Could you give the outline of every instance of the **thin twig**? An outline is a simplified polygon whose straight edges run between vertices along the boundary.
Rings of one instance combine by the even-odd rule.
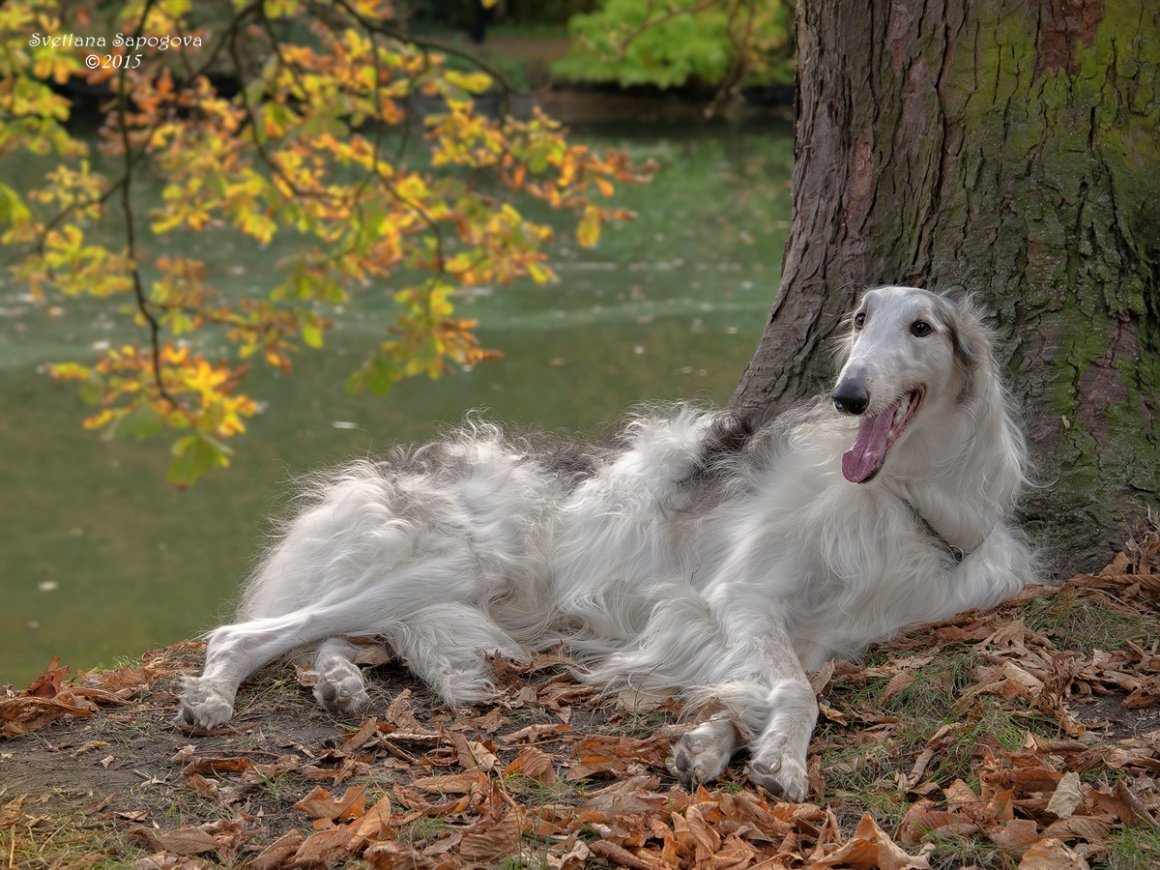
[[[126,233],[126,247],[137,310],[148,324],[150,341],[153,378],[160,397],[175,409],[180,405],[166,389],[162,376],[161,359],[160,323],[149,308],[138,265],[135,232],[135,219],[131,200],[133,159],[127,116],[128,111],[127,70],[123,65],[118,74],[118,100],[117,115],[125,157],[124,182],[121,186],[121,201]],[[156,0],[146,0],[135,32],[140,32]]]

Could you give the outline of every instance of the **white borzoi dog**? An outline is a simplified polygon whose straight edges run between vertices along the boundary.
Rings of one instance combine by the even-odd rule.
[[[851,320],[834,393],[760,425],[732,414],[682,407],[632,420],[615,446],[592,449],[541,448],[476,422],[442,441],[337,469],[316,486],[245,587],[239,621],[209,633],[204,674],[182,684],[180,721],[208,729],[230,718],[239,681],[260,666],[301,646],[315,643],[316,697],[330,711],[350,714],[369,702],[348,636],[382,635],[397,656],[453,706],[491,695],[486,653],[526,660],[530,651],[565,640],[600,684],[680,694],[692,707],[715,711],[674,745],[669,768],[688,784],[713,780],[740,748],[749,748],[749,779],[778,795],[800,801],[807,795],[806,755],[818,708],[806,674],[834,656],[849,657],[909,626],[1000,602],[1032,578],[1032,555],[1010,519],[1024,476],[1025,442],[1011,414],[987,333],[971,303],[914,288],[886,287],[866,292]]]

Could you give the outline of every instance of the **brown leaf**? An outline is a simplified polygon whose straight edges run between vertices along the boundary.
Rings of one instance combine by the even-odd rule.
[[[907,671],[901,671],[893,676],[884,688],[880,696],[879,701],[883,704],[892,697],[911,685],[915,680],[914,675]]]
[[[497,821],[486,817],[464,834],[460,843],[459,856],[470,865],[475,866],[487,865],[495,861],[518,853],[523,827],[518,813],[513,811],[508,813]]]
[[[504,771],[505,776],[519,775],[538,782],[549,784],[556,782],[557,777],[552,758],[548,754],[533,746],[528,746],[523,748],[517,756]]]
[[[372,716],[365,720],[356,732],[347,736],[343,740],[342,747],[343,751],[349,753],[361,748],[369,742],[377,735],[378,727],[378,721],[376,717]]]
[[[944,795],[949,808],[955,810],[967,805],[972,805],[978,803],[980,799],[969,785],[960,779],[956,779],[944,789]]]
[[[309,794],[293,805],[293,807],[315,818],[332,820],[341,819],[352,819],[363,815],[365,804],[365,788],[361,786],[349,787],[341,798],[335,799],[333,795],[320,786],[316,786]]]
[[[306,866],[329,865],[348,852],[353,833],[349,826],[324,829],[310,835],[302,842],[294,856],[293,863]]]
[[[414,711],[411,701],[412,693],[410,689],[404,689],[391,702],[384,714],[384,721],[394,724],[400,731],[421,733],[429,730],[420,723]]]
[[[487,775],[481,771],[476,770],[461,773],[417,778],[409,784],[414,788],[435,793],[458,794],[468,793],[487,784]]]
[[[1069,771],[1063,775],[1056,787],[1047,805],[1046,811],[1053,814],[1060,819],[1069,818],[1080,805],[1083,799],[1079,774],[1073,771]]]
[[[847,725],[850,723],[844,713],[837,709],[819,700],[818,705],[820,715],[827,720],[842,725]]]
[[[907,811],[899,827],[898,836],[903,843],[914,844],[919,842],[931,833],[966,837],[978,832],[978,826],[967,816],[956,812],[933,810],[933,801],[919,800]]]
[[[180,855],[194,855],[217,850],[219,845],[218,840],[210,833],[198,827],[185,827],[167,831],[158,831],[145,826],[137,826],[129,830],[129,837],[148,844],[153,848]]]
[[[201,797],[214,800],[218,799],[219,793],[219,787],[217,783],[208,780],[200,774],[194,773],[186,777],[186,785]]]
[[[357,665],[367,665],[371,667],[379,667],[390,663],[394,658],[384,638],[358,637],[345,638],[359,649],[352,662]]]
[[[85,743],[70,753],[71,757],[75,758],[87,752],[108,747],[111,744],[107,741],[99,740],[90,740]]]
[[[7,802],[0,810],[0,830],[6,830],[15,826],[26,816],[21,808],[27,799],[27,795],[21,794]]]
[[[465,770],[476,770],[491,771],[496,769],[500,763],[498,757],[479,741],[469,740],[461,733],[450,733],[445,735],[450,741],[455,749],[459,765]]]
[[[706,818],[706,814],[716,807],[712,801],[690,805],[683,816],[674,812],[671,817],[675,838],[685,854],[693,856],[695,863],[702,865],[709,862],[718,851],[721,845],[721,838]]]
[[[32,682],[25,691],[25,695],[34,697],[53,698],[61,692],[63,678],[67,675],[70,670],[67,666],[59,667],[60,657],[54,656],[43,673]]]
[[[292,856],[296,854],[304,839],[303,833],[295,829],[291,829],[270,844],[251,861],[252,870],[275,870],[287,866]]]
[[[584,810],[599,812],[608,817],[657,811],[668,802],[667,796],[654,793],[660,782],[658,777],[643,774],[630,777],[591,793],[582,806]]]
[[[1036,823],[1032,820],[1015,818],[1010,820],[1001,828],[988,832],[989,838],[997,845],[1010,851],[1017,852],[1038,841],[1041,837]]]
[[[254,765],[253,759],[244,756],[240,757],[206,757],[193,760],[182,769],[182,776],[190,776],[194,774],[207,774],[218,775],[226,773],[235,773],[244,771]]]
[[[1114,556],[1112,561],[1097,573],[1101,576],[1120,576],[1128,573],[1132,566],[1132,562],[1129,556],[1125,552],[1121,551]]]
[[[1043,839],[1031,846],[1024,854],[1019,864],[1019,870],[1088,870],[1089,865],[1085,860],[1061,842],[1054,839]]]
[[[1085,816],[1074,815],[1067,819],[1058,820],[1047,827],[1042,833],[1044,838],[1053,838],[1063,840],[1081,838],[1091,843],[1097,843],[1105,837],[1117,820],[1112,816],[1105,814]]]
[[[374,870],[433,870],[437,864],[410,845],[394,841],[383,841],[372,845],[363,853],[362,857]]]
[[[878,867],[884,870],[931,870],[926,855],[911,855],[891,840],[869,814],[864,814],[854,832],[853,836],[833,852],[822,857],[813,856],[811,867],[834,867],[873,868]]]
[[[207,865],[203,860],[187,857],[183,857],[162,851],[155,854],[140,858],[133,862],[133,870],[206,870]]]
[[[495,739],[501,744],[508,745],[524,742],[538,742],[544,739],[572,733],[573,729],[562,723],[551,723],[530,725],[509,734],[499,736]]]
[[[1135,819],[1148,824],[1154,828],[1160,827],[1155,818],[1132,789],[1121,779],[1117,783],[1116,794],[1130,810]]]
[[[834,676],[836,668],[834,660],[830,659],[824,664],[820,670],[809,676],[811,687],[816,695],[821,695],[829,686]]]
[[[605,859],[615,864],[635,870],[657,870],[662,866],[671,866],[666,863],[638,857],[623,847],[606,840],[600,840],[587,844],[592,854]]]
[[[352,825],[355,837],[364,842],[371,842],[382,839],[393,831],[391,823],[391,804],[389,796],[385,795],[360,818],[355,821]]]
[[[84,698],[77,698],[67,691],[63,691],[53,699],[23,695],[8,699],[0,700],[0,723],[4,723],[0,731],[0,736],[8,738],[17,737],[40,729],[65,716],[86,717],[91,716],[98,712],[97,706]]]

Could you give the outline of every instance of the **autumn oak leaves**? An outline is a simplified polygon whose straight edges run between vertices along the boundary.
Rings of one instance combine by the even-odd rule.
[[[80,383],[82,397],[96,408],[84,425],[114,437],[175,433],[170,481],[182,487],[230,459],[229,439],[241,434],[260,405],[243,384],[255,360],[288,373],[296,351],[322,347],[333,310],[373,293],[388,297],[380,342],[350,379],[349,388],[387,392],[400,378],[441,373],[497,355],[479,345],[473,321],[457,316],[454,296],[461,288],[528,278],[542,284],[555,279],[543,250],[553,231],[519,210],[534,199],[576,215],[578,243],[594,245],[606,223],[632,216],[603,202],[619,183],[643,181],[648,174],[620,153],[599,154],[568,141],[561,127],[537,111],[523,119],[482,111],[476,99],[496,86],[489,74],[402,36],[385,4],[341,3],[308,12],[298,0],[234,6],[230,19],[209,26],[188,3],[131,3],[120,8],[117,32],[183,36],[165,52],[145,50],[140,68],[85,70],[80,53],[27,37],[60,24],[61,4],[44,0],[0,8],[0,30],[19,35],[0,63],[10,100],[0,147],[6,153],[53,154],[58,164],[27,192],[0,184],[0,236],[18,254],[17,275],[37,297],[101,299],[122,323],[117,339],[93,359],[51,366],[54,378]],[[224,293],[211,265],[165,237],[202,232],[237,233],[253,246],[273,245],[284,256],[252,294]],[[94,144],[69,127],[70,102],[53,88],[74,78],[105,94],[103,125]]]

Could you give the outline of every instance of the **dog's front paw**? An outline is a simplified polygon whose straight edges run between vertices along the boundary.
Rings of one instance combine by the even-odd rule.
[[[686,734],[674,744],[666,765],[669,771],[687,786],[692,787],[714,780],[723,772],[739,745],[741,739],[734,722],[726,719],[715,719],[703,723]]]
[[[233,695],[225,692],[215,684],[204,679],[187,677],[183,679],[178,693],[180,705],[176,719],[178,723],[208,730],[229,720],[233,714]]]
[[[806,769],[802,763],[795,759],[786,756],[781,758],[773,757],[763,760],[754,760],[747,766],[750,780],[774,796],[792,802],[799,803],[805,800],[809,792],[809,783]]]
[[[324,663],[317,673],[317,681],[313,688],[314,698],[329,712],[336,715],[351,715],[364,710],[370,702],[360,668],[348,660],[341,658],[335,658]]]

